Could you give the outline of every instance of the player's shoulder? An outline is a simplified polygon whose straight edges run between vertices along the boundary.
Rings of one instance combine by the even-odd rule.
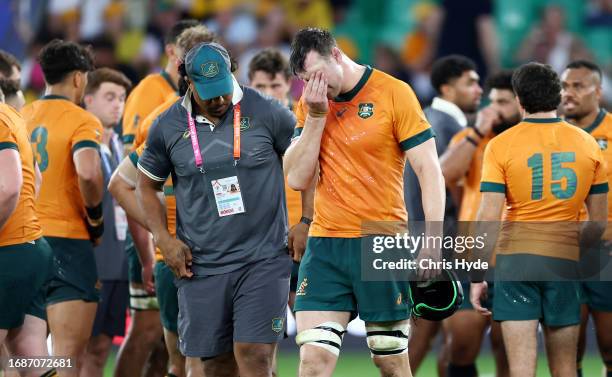
[[[149,97],[145,94],[152,94],[156,92],[165,85],[166,80],[164,78],[160,73],[153,73],[146,76],[133,88],[128,97],[128,100],[133,98],[140,97],[137,99],[141,100]]]
[[[368,79],[368,86],[372,88],[382,88],[387,91],[391,91],[394,93],[401,93],[407,91],[413,91],[409,84],[393,76],[375,68],[367,68],[372,70],[370,76]]]
[[[603,114],[604,114],[601,122],[600,127],[603,127],[606,131],[611,132],[612,132],[612,113],[602,109]]]
[[[159,73],[153,73],[146,76],[139,82],[135,88],[149,88],[155,86],[160,86],[164,84],[165,80],[163,76]]]
[[[12,109],[10,106],[3,103],[0,103],[0,127],[2,128],[9,129],[12,131],[15,126],[14,118],[12,116]]]
[[[95,115],[81,107],[74,104],[66,110],[70,112],[69,113],[70,117],[74,117],[75,121],[77,118],[80,124],[88,123],[97,127],[102,127],[102,123]]]
[[[5,120],[13,126],[16,126],[23,121],[23,117],[16,109],[9,105],[0,102],[0,113],[1,119]]]

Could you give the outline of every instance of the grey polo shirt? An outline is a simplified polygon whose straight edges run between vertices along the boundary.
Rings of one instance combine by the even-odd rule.
[[[236,168],[246,212],[220,218],[214,200],[210,200],[210,180],[196,167],[194,154],[188,130],[187,111],[191,109],[190,92],[157,118],[149,131],[147,146],[139,160],[138,167],[143,173],[154,180],[165,181],[166,177],[172,176],[177,206],[177,238],[186,243],[192,250],[193,264],[192,270],[196,276],[203,276],[227,273],[253,262],[273,257],[287,252],[287,211],[285,201],[282,156],[288,147],[296,121],[294,115],[277,101],[262,95],[249,87],[236,88],[234,94],[234,101],[240,100],[241,112],[241,157]],[[205,171],[217,166],[233,164],[233,104],[214,128],[200,116],[196,117],[196,128]]]

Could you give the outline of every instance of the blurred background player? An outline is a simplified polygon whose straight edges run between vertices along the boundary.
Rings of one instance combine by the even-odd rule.
[[[5,97],[5,103],[10,106],[19,112],[24,107],[25,103],[25,99],[23,93],[20,88],[19,81],[5,78],[0,78],[0,88],[3,92]]]
[[[54,273],[46,299],[48,320],[53,344],[53,354],[71,357],[75,364],[75,368],[57,370],[60,376],[77,376],[91,331],[99,298],[99,289],[93,245],[99,243],[104,230],[102,205],[103,183],[99,152],[99,145],[103,131],[100,121],[80,107],[87,82],[87,75],[93,68],[93,56],[87,48],[71,42],[54,40],[42,49],[39,57],[47,85],[46,95],[22,109],[38,165],[43,177],[43,182],[36,206],[45,237],[53,249]]]
[[[126,242],[126,252],[128,257],[130,288],[130,307],[132,311],[132,318],[126,339],[122,345],[117,358],[116,377],[130,377],[141,370],[147,359],[151,361],[160,359],[152,356],[151,350],[157,349],[156,354],[164,347],[159,341],[164,337],[160,320],[159,307],[152,282],[153,266],[152,260],[143,266],[138,255],[153,255],[153,247],[149,232],[128,216],[130,235]],[[178,68],[181,58],[176,51],[176,40],[183,31],[199,24],[197,20],[180,20],[172,26],[164,38],[164,50],[168,60],[164,69],[159,73],[148,75],[135,86],[127,99],[122,123],[124,148],[127,156],[132,150],[134,139],[140,124],[157,107],[170,98],[176,98],[178,89]],[[149,281],[143,284],[143,272]]]
[[[178,350],[178,339],[177,330],[178,310],[177,291],[173,281],[173,274],[163,261],[163,257],[159,249],[155,248],[154,252],[138,250],[140,259],[144,266],[153,265],[155,270],[155,290],[159,305],[166,346],[169,356],[169,374],[177,376],[183,376],[185,372],[185,359]],[[119,203],[134,220],[145,227],[146,215],[136,203],[135,186],[138,159],[144,150],[149,129],[158,116],[170,108],[187,91],[187,85],[183,78],[179,78],[177,95],[171,96],[162,104],[153,110],[138,127],[134,144],[135,149],[122,163],[117,172],[113,177],[110,184],[110,191]],[[176,40],[175,52],[182,62],[187,52],[200,43],[215,41],[215,35],[202,25],[198,25],[184,30]],[[164,184],[164,192],[168,230],[172,235],[176,237],[176,203],[171,177]],[[197,358],[188,358],[187,365],[188,375],[194,377],[199,376],[202,371],[201,361]],[[143,266],[143,281],[145,286],[153,284],[152,278]]]
[[[43,237],[41,225],[36,213],[35,202],[40,186],[40,182],[25,123],[21,115],[9,105],[5,104],[2,90],[0,90],[0,175],[0,293],[2,309],[0,313],[0,349],[6,345],[9,357],[38,357],[48,355],[46,344],[47,329],[45,311],[45,302],[46,286],[51,275],[53,263],[51,247]],[[27,377],[38,377],[42,371],[26,370],[20,375]],[[54,376],[52,371],[44,375]]]
[[[20,82],[21,78],[21,66],[18,60],[11,54],[5,51],[0,50],[0,77]]]
[[[480,182],[484,150],[490,140],[512,126],[519,123],[521,119],[519,108],[512,87],[512,71],[503,71],[491,76],[487,81],[490,104],[478,112],[474,127],[467,127],[453,137],[447,149],[440,158],[442,171],[448,188],[453,191],[460,187],[461,197],[458,221],[463,222],[475,221],[480,202]],[[445,321],[444,325],[447,330],[447,341],[449,357],[447,377],[462,376],[477,376],[476,359],[481,349],[482,337],[491,325],[491,343],[496,362],[496,376],[508,376],[508,370],[499,323],[484,317],[474,310],[467,298],[459,311]],[[490,304],[493,295],[491,282],[487,304]],[[469,295],[469,284],[463,284],[464,294]],[[462,222],[457,231],[467,230]],[[485,136],[481,138],[475,129]]]
[[[271,49],[265,49],[254,56],[249,65],[248,75],[250,82],[250,86],[269,96],[278,100],[285,106],[293,111],[293,104],[290,97],[291,81],[291,74],[288,61],[279,50]],[[299,268],[299,263],[305,250],[308,231],[313,215],[313,203],[303,202],[304,197],[301,193],[290,188],[285,180],[285,192],[287,204],[289,227],[288,239],[290,252],[293,256],[294,262],[292,271],[290,288],[289,305],[292,311],[295,298],[295,291],[297,287],[297,276]]]
[[[104,128],[100,148],[100,154],[104,183],[103,212],[108,215],[104,218],[106,228],[100,244],[95,249],[98,278],[101,282],[101,299],[97,310],[92,332],[84,359],[83,367],[80,373],[80,377],[102,377],[114,336],[124,336],[126,313],[129,300],[129,290],[127,274],[127,261],[124,248],[127,230],[127,220],[124,211],[116,204],[106,188],[113,172],[123,157],[123,147],[119,136],[114,130],[121,118],[127,94],[131,87],[131,82],[124,74],[109,68],[99,68],[89,74],[84,99],[85,109],[100,120]]]
[[[422,203],[427,221],[442,222],[444,212],[444,186],[433,139],[434,135],[410,86],[380,71],[355,63],[339,49],[334,38],[328,31],[314,28],[301,29],[294,39],[290,61],[293,72],[307,84],[296,111],[297,121],[294,140],[284,159],[288,183],[292,188],[304,190],[315,184],[315,218],[309,234],[307,250],[300,268],[295,306],[298,330],[296,341],[300,348],[299,376],[332,376],[339,355],[343,333],[354,311],[366,322],[367,342],[374,362],[382,375],[411,376],[408,357],[409,303],[401,300],[409,282],[394,280],[367,282],[360,279],[360,254],[364,235],[363,220],[407,222],[407,216],[403,200],[403,176],[406,157],[412,166],[423,189]],[[435,250],[422,250],[418,258],[438,258]],[[375,230],[368,229],[366,234],[377,234]],[[383,90],[388,92],[386,96],[378,95]],[[370,184],[379,181],[385,185]]]
[[[603,156],[595,140],[583,131],[563,121],[555,115],[561,100],[561,85],[558,75],[548,66],[537,63],[529,63],[518,68],[513,74],[512,83],[520,105],[523,121],[490,141],[485,150],[481,183],[482,198],[477,217],[478,221],[495,222],[500,220],[505,206],[505,220],[497,243],[493,305],[493,319],[501,322],[502,331],[511,377],[536,376],[537,331],[540,321],[543,327],[549,368],[552,376],[571,377],[576,376],[576,357],[580,318],[580,300],[578,283],[573,280],[559,281],[559,271],[576,272],[580,252],[578,243],[596,243],[604,232],[607,216],[607,199],[608,185]],[[487,282],[476,282],[471,284],[471,301],[475,309],[487,316],[492,313],[481,304],[487,292]],[[580,229],[574,225],[585,202],[591,220]],[[549,225],[525,224],[529,221],[546,221]],[[545,275],[552,266],[557,267],[551,274]]]
[[[602,151],[607,167],[608,182],[612,185],[612,146],[607,146],[612,140],[612,115],[600,106],[602,94],[602,72],[597,65],[589,61],[579,60],[570,63],[561,75],[562,89],[562,111],[566,120],[584,130],[593,136]],[[586,332],[589,315],[593,318],[595,326],[597,342],[601,356],[606,368],[607,377],[612,377],[612,282],[603,277],[601,281],[584,281],[580,283],[582,296],[581,327],[578,349],[578,375],[582,377],[581,362],[585,352],[586,342]],[[603,252],[609,254],[612,237],[612,228],[610,224],[612,217],[612,201],[609,192],[608,197],[608,227],[603,237],[605,244]],[[598,265],[600,260],[598,256],[595,260]]]
[[[434,62],[431,73],[431,83],[438,94],[433,100],[431,105],[423,110],[436,135],[435,141],[438,155],[443,155],[452,137],[463,129],[468,126],[468,116],[476,112],[480,103],[482,92],[476,66],[473,61],[463,56],[457,55],[451,55],[439,59]],[[411,369],[415,372],[419,367],[441,327],[441,322],[436,322],[421,319],[415,323],[409,344]],[[405,197],[409,218],[413,221],[424,221],[424,215],[421,198],[421,193],[416,174],[411,167],[407,166],[405,176]],[[454,229],[457,217],[457,204],[460,197],[456,190],[447,190],[445,214],[445,222],[446,234],[454,234]],[[441,376],[445,376],[448,362],[447,350],[444,345],[438,356],[438,372]]]

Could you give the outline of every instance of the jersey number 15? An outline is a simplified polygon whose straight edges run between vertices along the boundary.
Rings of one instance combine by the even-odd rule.
[[[575,152],[557,152],[550,155],[551,167],[551,191],[554,197],[558,199],[569,199],[575,194],[577,185],[577,175],[573,169],[562,165],[564,163],[570,163],[575,162]],[[532,171],[532,183],[531,200],[541,200],[543,196],[543,157],[542,153],[534,153],[527,161],[528,166]],[[565,177],[566,183],[563,189],[562,181]]]

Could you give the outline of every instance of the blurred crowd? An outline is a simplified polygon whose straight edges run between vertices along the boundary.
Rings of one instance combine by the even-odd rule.
[[[332,30],[344,52],[361,63],[370,64],[411,84],[423,105],[427,104],[435,94],[428,76],[434,58],[454,53],[465,55],[476,62],[481,79],[502,68],[510,68],[532,60],[548,63],[558,72],[570,61],[578,58],[593,60],[603,68],[607,77],[612,77],[612,0],[386,0],[382,2],[367,0],[2,0],[0,4],[0,48],[16,55],[22,63],[22,85],[29,100],[38,96],[44,88],[43,75],[35,58],[43,45],[55,37],[91,44],[96,54],[96,65],[112,67],[121,71],[134,82],[164,65],[163,36],[176,21],[182,18],[196,18],[217,34],[239,64],[238,80],[247,83],[246,68],[251,58],[260,49],[274,46],[287,53],[293,33],[306,26],[313,26]],[[612,103],[612,87],[609,80],[604,80],[604,98],[608,104]],[[293,93],[297,97],[301,90],[300,83],[295,82]]]

